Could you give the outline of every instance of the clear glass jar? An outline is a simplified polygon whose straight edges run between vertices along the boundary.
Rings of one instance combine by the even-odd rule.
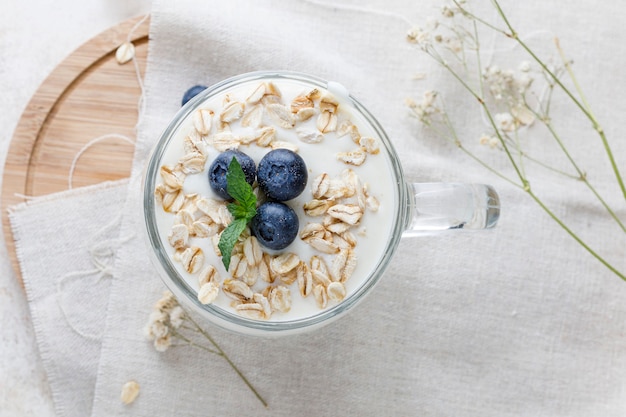
[[[339,84],[331,83],[310,75],[283,71],[262,71],[239,75],[225,80],[206,89],[181,108],[163,133],[154,149],[145,173],[143,201],[147,241],[153,258],[153,262],[166,286],[173,292],[182,304],[193,309],[208,320],[224,328],[251,335],[279,335],[296,333],[317,328],[330,322],[346,313],[367,295],[382,277],[392,258],[401,238],[450,230],[487,229],[494,227],[499,217],[499,199],[493,188],[485,185],[454,183],[407,183],[395,149],[382,127],[369,111]],[[386,194],[384,203],[394,207],[387,212],[384,243],[379,251],[380,255],[367,272],[359,286],[348,293],[342,301],[308,316],[285,320],[253,320],[213,304],[205,305],[198,301],[197,290],[180,272],[167,249],[159,230],[157,210],[162,210],[157,203],[154,192],[160,177],[159,171],[166,151],[182,126],[187,123],[193,112],[209,100],[245,85],[253,86],[268,80],[280,86],[281,82],[295,83],[309,89],[316,88],[323,92],[329,91],[337,100],[340,106],[358,119],[361,125],[366,124],[370,134],[379,140],[381,157],[385,159],[392,189]]]

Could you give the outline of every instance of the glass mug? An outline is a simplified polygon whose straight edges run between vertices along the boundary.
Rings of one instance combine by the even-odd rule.
[[[305,74],[285,71],[260,71],[233,77],[207,88],[183,106],[163,133],[153,151],[145,172],[143,205],[148,244],[155,265],[163,281],[183,305],[191,308],[213,323],[230,330],[253,335],[277,335],[298,333],[320,327],[345,314],[369,293],[384,274],[402,237],[430,234],[450,230],[491,229],[497,224],[500,209],[498,194],[489,185],[454,183],[410,183],[406,181],[395,150],[382,127],[368,111],[340,85]],[[193,131],[187,142],[199,141],[204,144],[211,142],[211,133],[198,134],[193,124],[194,112],[201,108],[215,107],[212,131],[230,131],[229,123],[220,121],[220,114],[231,100],[236,103],[249,103],[239,107],[251,112],[256,106],[269,107],[284,100],[287,108],[298,91],[301,99],[306,91],[310,92],[310,104],[331,96],[324,104],[324,111],[336,112],[338,118],[347,116],[361,137],[375,138],[359,147],[348,138],[332,138],[319,135],[305,143],[296,139],[291,141],[309,168],[308,182],[304,192],[296,200],[285,202],[299,211],[300,233],[306,224],[324,221],[320,218],[308,217],[301,210],[302,203],[311,199],[311,186],[321,172],[335,167],[335,179],[348,169],[354,170],[359,185],[367,184],[369,197],[361,219],[352,228],[351,238],[355,239],[356,268],[344,285],[345,297],[327,303],[325,308],[311,309],[313,294],[301,297],[297,283],[276,282],[258,284],[267,287],[283,286],[290,289],[293,314],[280,318],[255,319],[243,316],[229,307],[229,301],[220,291],[221,303],[202,304],[198,299],[198,279],[184,270],[167,238],[175,215],[165,212],[159,199],[155,198],[155,190],[162,180],[160,170],[163,165],[172,165],[181,155],[171,150],[185,147],[179,143]],[[376,147],[366,152],[364,163],[359,165],[348,157],[348,163],[331,157],[340,142],[346,149]],[[190,185],[191,191],[212,199],[206,172],[217,150],[209,149],[207,160],[202,173],[194,176],[199,192]],[[298,238],[282,252],[294,251],[306,263],[308,246]],[[256,152],[255,162],[272,148],[246,144],[239,147],[242,152]],[[210,237],[196,243],[206,256],[216,251]],[[218,270],[221,281],[230,278],[218,258],[212,263]],[[338,120],[331,120],[332,126],[326,136],[337,135],[337,130],[345,129]],[[269,97],[265,101],[253,96],[261,84]],[[309,123],[318,124],[322,111],[318,109]],[[327,288],[318,288],[318,296],[327,301],[328,294],[321,294]],[[296,303],[303,303],[304,312],[297,313]],[[333,261],[326,259],[327,269],[332,269]],[[281,132],[294,136],[297,129]],[[245,115],[240,112],[233,117],[238,120]],[[257,118],[256,122],[261,130],[263,125]],[[285,91],[293,92],[289,98]]]

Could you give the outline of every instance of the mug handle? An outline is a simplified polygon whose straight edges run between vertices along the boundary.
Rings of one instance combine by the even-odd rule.
[[[405,237],[425,235],[446,230],[474,230],[491,229],[497,224],[500,214],[500,204],[499,197],[494,188],[488,185],[459,183],[408,183],[409,204],[408,223],[402,236]]]

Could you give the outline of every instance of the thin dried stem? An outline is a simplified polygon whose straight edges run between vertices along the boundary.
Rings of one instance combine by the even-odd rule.
[[[210,353],[215,354],[219,356],[223,356],[221,352],[211,349],[203,345],[199,344],[188,338],[181,333],[177,331],[173,331],[175,332],[172,332],[172,336],[176,337],[186,343],[186,345],[194,347],[199,349],[204,350]]]
[[[210,334],[199,325],[191,316],[187,315],[188,320],[196,327],[197,331],[205,337],[215,348],[220,356],[222,356],[232,368],[244,382],[257,398],[261,402],[265,408],[268,408],[268,404],[264,398],[260,394],[250,382],[247,378],[239,369],[223,350],[217,343]]]
[[[591,110],[583,95],[577,80],[572,71],[570,63],[566,60],[557,40],[557,48],[561,54],[563,61],[579,95],[582,97],[579,101],[573,94],[562,82],[533,51],[518,35],[501,8],[498,0],[491,0],[496,8],[500,16],[510,31],[508,36],[516,41],[542,68],[574,103],[592,123],[593,128],[599,135],[611,164],[611,166],[624,198],[626,200],[626,186],[622,178],[605,134],[604,130]]]
[[[612,272],[620,278],[626,282],[626,276],[614,267],[588,245],[574,232],[551,210],[546,206],[540,198],[530,190],[527,190],[528,193],[547,214],[587,251],[595,258],[599,261]]]
[[[622,231],[626,232],[624,223],[589,181],[586,174],[574,159],[555,129],[550,116],[551,105],[553,101],[555,88],[561,90],[591,122],[594,129],[600,137],[605,151],[611,163],[611,167],[624,197],[626,200],[626,188],[604,131],[591,109],[573,72],[570,61],[566,59],[557,39],[555,42],[563,63],[563,67],[558,66],[552,69],[521,39],[502,9],[498,0],[490,0],[506,28],[502,29],[474,14],[463,4],[457,0],[452,0],[462,16],[468,19],[473,27],[473,31],[461,30],[451,30],[457,34],[464,33],[463,49],[468,48],[469,43],[475,45],[476,63],[478,68],[479,84],[477,92],[470,84],[469,69],[466,61],[467,57],[464,49],[461,54],[454,51],[455,57],[462,60],[462,66],[468,79],[452,67],[440,53],[436,46],[425,41],[420,47],[448,72],[470,95],[479,102],[482,115],[500,144],[499,149],[505,153],[507,159],[521,181],[521,185],[502,174],[463,146],[447,113],[442,111],[441,121],[445,127],[445,132],[439,131],[440,135],[446,138],[474,160],[494,174],[527,192],[532,199],[562,228],[589,253],[617,276],[626,281],[626,277],[592,248],[542,201],[532,190],[526,173],[524,160],[531,161],[547,169],[570,178],[582,181],[618,225]],[[497,107],[491,108],[492,104],[485,101],[485,88],[483,84],[478,25],[483,26],[516,42],[541,68],[540,74],[545,78],[546,87],[540,96],[530,92],[537,100],[536,108],[528,103],[525,89],[520,91],[520,98],[513,92],[507,103],[509,115],[520,106],[533,114],[535,119],[544,125],[564,155],[576,172],[577,176],[566,173],[528,155],[523,148],[523,143],[519,135],[519,125],[515,126],[512,136],[500,129],[494,116]],[[578,97],[562,82],[561,77],[566,71],[574,84]],[[432,129],[437,130],[425,109],[420,110],[427,116],[420,119]],[[497,104],[500,97],[494,96]]]
[[[505,151],[509,160],[523,184],[527,183],[527,181],[520,170],[511,153],[495,122],[494,118],[490,110],[485,101],[479,94],[475,92],[473,88],[437,53],[433,50],[434,56],[429,49],[427,52],[434,58],[463,86],[466,91],[476,99],[484,111],[487,117],[489,122]]]
[[[593,124],[593,128],[597,131],[602,141],[603,145],[611,164],[615,176],[625,199],[626,199],[626,186],[619,171],[618,167],[604,131],[591,109],[588,103],[569,62],[566,58],[564,53],[560,45],[558,38],[555,38],[555,44],[567,71],[576,89],[587,112],[587,115]]]

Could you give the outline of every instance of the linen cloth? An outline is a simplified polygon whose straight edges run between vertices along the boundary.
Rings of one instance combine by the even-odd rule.
[[[52,70],[75,49],[99,33],[127,19],[149,13],[151,0],[134,0],[124,1],[94,0],[89,2],[34,0],[29,1],[27,8],[21,0],[3,0],[0,6],[0,89],[2,96],[0,103],[0,167],[4,165],[13,135],[21,115],[33,95]],[[16,417],[23,416],[49,417],[54,415],[49,385],[40,357],[25,292],[20,280],[16,276],[6,245],[0,243],[0,320],[2,327],[0,338],[0,416]],[[91,132],[83,132],[86,138],[90,137]]]
[[[419,19],[436,12],[435,2],[342,2],[324,6],[316,2],[257,1],[200,2],[185,0],[176,2],[156,1],[153,5],[150,52],[145,82],[146,110],[140,122],[137,146],[120,235],[136,237],[121,246],[116,260],[96,386],[92,416],[215,415],[373,415],[552,416],[623,415],[626,377],[625,284],[594,262],[531,201],[515,189],[489,175],[462,154],[425,136],[409,116],[402,100],[408,95],[419,94],[412,73],[433,70],[435,82],[442,76],[405,42],[406,20]],[[403,241],[383,281],[350,315],[314,333],[271,340],[236,335],[206,326],[268,402],[269,410],[264,408],[223,360],[199,350],[177,348],[160,354],[143,338],[141,330],[162,289],[141,237],[141,174],[151,147],[178,108],[183,90],[196,83],[210,84],[241,72],[265,68],[300,70],[342,83],[374,113],[395,143],[409,181],[488,181],[498,186],[503,208],[500,226],[493,232],[439,236]],[[574,187],[565,186],[546,199],[562,212],[573,211],[581,216],[578,225],[591,231],[590,242],[624,269],[624,244],[604,238],[614,230]],[[142,392],[129,407],[119,401],[120,388],[127,380],[138,380]],[[449,104],[454,109],[457,90],[448,86]],[[573,121],[567,133],[575,137],[579,126]],[[601,177],[603,190],[610,189],[608,177]],[[507,3],[513,16],[522,7]],[[597,167],[606,163],[597,156]],[[623,155],[623,145],[615,154]]]
[[[11,208],[10,217],[15,243],[38,346],[51,389],[56,415],[62,417],[90,415],[102,335],[104,328],[114,254],[117,249],[122,209],[127,189],[127,180],[120,180],[66,191],[32,199]]]

